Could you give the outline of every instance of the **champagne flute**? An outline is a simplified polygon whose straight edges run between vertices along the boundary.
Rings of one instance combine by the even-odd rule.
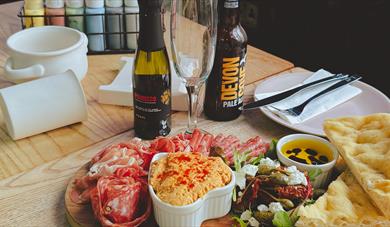
[[[216,5],[217,1],[213,0],[172,0],[170,31],[171,50],[174,67],[178,75],[185,84],[188,95],[188,120],[187,133],[191,133],[197,126],[198,106],[199,101],[198,98],[200,89],[207,79],[211,71],[213,65],[216,46],[217,24],[217,9]]]

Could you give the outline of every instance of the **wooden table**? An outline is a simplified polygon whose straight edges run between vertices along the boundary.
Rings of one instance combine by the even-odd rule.
[[[119,55],[103,55],[101,56],[89,56],[89,70],[87,76],[82,82],[87,97],[89,116],[88,120],[83,122],[20,140],[14,141],[7,135],[1,113],[0,117],[0,226],[62,226],[67,225],[64,213],[64,191],[71,176],[97,152],[105,146],[122,141],[126,141],[134,137],[132,108],[98,104],[97,99],[97,89],[99,85],[110,83],[119,70]],[[268,140],[293,132],[277,124],[268,119],[258,110],[246,112],[236,120],[228,122],[215,122],[208,120],[201,116],[199,120],[199,127],[213,133],[235,134],[242,139],[246,139],[252,136],[259,135]],[[304,69],[296,68],[289,62],[250,46],[248,50],[247,73],[245,93],[245,102],[252,100],[253,92],[256,86],[263,78],[282,73],[304,71]],[[16,16],[20,3],[0,4],[0,65],[3,65],[7,56],[5,49],[5,41],[8,36],[20,29],[19,21]],[[186,128],[186,112],[177,112],[172,115],[173,125],[172,135]],[[0,87],[5,87],[13,85],[0,79]]]

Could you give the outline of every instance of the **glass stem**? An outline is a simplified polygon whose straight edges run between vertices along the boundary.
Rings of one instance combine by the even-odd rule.
[[[188,108],[189,106],[188,113],[188,121],[187,132],[190,133],[197,127],[198,113],[198,97],[200,89],[200,86],[198,85],[187,85],[186,87],[188,95]]]

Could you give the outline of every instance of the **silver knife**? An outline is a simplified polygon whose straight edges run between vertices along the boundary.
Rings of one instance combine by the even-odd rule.
[[[315,86],[333,81],[342,80],[349,77],[347,76],[349,75],[341,74],[338,74],[331,76],[305,84],[302,85],[277,94],[257,101],[244,105],[243,108],[245,110],[257,108],[266,105],[279,101],[288,97],[306,88],[313,86]]]

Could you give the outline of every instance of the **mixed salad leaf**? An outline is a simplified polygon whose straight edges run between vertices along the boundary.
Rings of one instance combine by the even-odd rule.
[[[231,167],[234,171],[236,179],[236,186],[233,192],[233,211],[236,215],[233,218],[240,227],[253,226],[269,226],[288,227],[293,226],[299,217],[295,214],[296,208],[307,201],[311,201],[313,191],[311,183],[321,172],[317,171],[313,171],[309,173],[300,172],[295,166],[286,167],[281,165],[277,159],[276,154],[276,140],[272,140],[268,151],[260,154],[256,157],[250,157],[251,151],[233,153],[233,162]]]

